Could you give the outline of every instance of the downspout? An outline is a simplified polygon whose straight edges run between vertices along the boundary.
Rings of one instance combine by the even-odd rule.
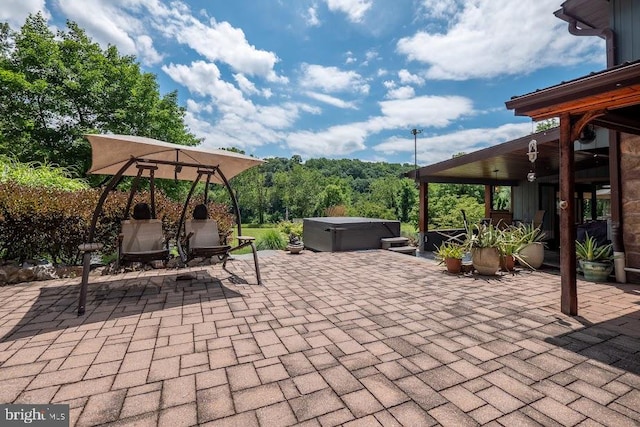
[[[600,29],[594,28],[578,28],[577,24],[578,20],[575,18],[567,14],[562,10],[561,12],[556,14],[556,16],[568,22],[568,30],[570,34],[577,36],[597,36],[605,39],[606,44],[607,64],[607,68],[610,68],[616,65],[615,50],[615,32],[610,28],[604,28]]]

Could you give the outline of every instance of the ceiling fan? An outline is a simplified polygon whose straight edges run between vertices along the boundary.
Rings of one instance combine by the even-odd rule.
[[[593,142],[596,138],[596,134],[595,129],[593,125],[587,124],[582,130],[577,141],[583,144],[587,144]]]

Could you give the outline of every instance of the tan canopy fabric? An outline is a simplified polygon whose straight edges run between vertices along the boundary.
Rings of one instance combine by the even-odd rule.
[[[183,166],[178,168],[177,179],[193,181],[197,175],[198,167],[210,168],[217,167],[228,180],[245,170],[264,162],[260,159],[224,150],[209,149],[175,144],[144,137],[128,135],[94,135],[85,135],[92,147],[92,165],[88,173],[95,174],[114,175],[132,158],[141,163],[147,162],[152,163],[157,162],[158,169],[154,173],[156,178],[176,179],[176,165]],[[133,176],[137,175],[137,168],[132,167],[125,170],[124,175]],[[213,180],[219,183],[223,183],[219,176],[214,175]]]

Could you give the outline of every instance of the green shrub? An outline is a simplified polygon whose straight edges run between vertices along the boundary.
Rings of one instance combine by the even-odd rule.
[[[301,239],[303,232],[303,223],[299,222],[284,221],[278,224],[278,230],[286,236],[293,235]]]
[[[64,168],[49,164],[43,164],[35,162],[27,163],[22,163],[10,157],[4,155],[0,155],[0,182],[6,182],[11,181],[24,186],[54,188],[66,190],[77,190],[90,188],[84,180],[73,178],[75,174],[71,168]]]
[[[0,182],[0,258],[22,261],[30,259],[40,259],[45,258],[56,264],[75,264],[79,262],[77,245],[88,241],[88,234],[94,211],[101,193],[101,189],[82,189],[73,191],[50,187],[37,187],[21,184],[14,181]],[[96,225],[96,229],[93,241],[103,244],[103,254],[111,254],[117,251],[117,237],[120,231],[120,222],[124,217],[128,196],[126,192],[114,191],[108,195]],[[183,205],[170,200],[160,192],[156,192],[156,217],[162,219],[165,239],[175,239],[179,220]],[[234,217],[230,214],[226,205],[209,203],[209,216],[218,222],[219,229],[223,232],[230,231],[234,223]],[[150,200],[149,193],[142,192],[135,195],[133,203]],[[190,215],[198,201],[191,201],[186,214]]]
[[[262,236],[257,238],[256,246],[258,250],[283,250],[286,248],[287,242],[283,234],[278,230],[275,229],[266,231]]]

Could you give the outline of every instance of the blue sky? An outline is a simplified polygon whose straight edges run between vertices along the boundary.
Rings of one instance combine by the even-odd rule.
[[[64,27],[66,19],[77,22],[97,43],[116,45],[122,54],[136,55],[144,70],[157,74],[162,93],[178,89],[180,103],[187,108],[186,122],[194,134],[204,139],[203,145],[214,148],[235,146],[261,158],[299,154],[303,157],[355,158],[367,161],[414,162],[413,128],[424,130],[418,137],[418,164],[425,165],[447,159],[457,152],[470,152],[529,134],[534,126],[528,119],[516,117],[503,105],[511,96],[520,95],[605,68],[604,42],[599,38],[570,36],[566,23],[552,16],[562,0],[125,0],[3,0],[0,18],[18,29],[29,12],[43,11],[53,29]]]

